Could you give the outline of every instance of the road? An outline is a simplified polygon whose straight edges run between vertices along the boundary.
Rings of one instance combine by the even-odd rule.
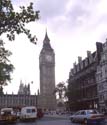
[[[69,120],[57,118],[45,117],[44,118],[36,120],[36,122],[31,122],[27,123],[29,122],[25,123],[20,122],[15,125],[71,125],[71,122]]]
[[[20,122],[15,124],[16,125],[82,125],[80,124],[71,123],[69,119],[63,118],[57,117],[59,118],[53,117],[44,117],[44,118],[36,120],[35,122],[30,122],[24,123]],[[107,125],[106,123],[104,124],[105,123],[101,124],[99,125]],[[98,124],[97,123],[97,125],[98,125]]]

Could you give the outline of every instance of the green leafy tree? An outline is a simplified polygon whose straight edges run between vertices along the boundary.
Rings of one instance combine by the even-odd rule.
[[[25,28],[25,24],[27,24],[28,23],[39,19],[39,11],[34,11],[33,8],[33,3],[29,3],[31,4],[27,7],[26,8],[23,6],[20,7],[20,12],[15,12],[15,11],[12,4],[11,0],[0,0],[0,36],[5,33],[6,33],[7,36],[10,41],[14,40],[15,38],[15,32],[16,34],[25,33],[27,35],[31,42],[36,43],[35,40],[36,39],[37,41],[36,36],[32,36],[30,32],[31,31]]]
[[[12,53],[4,48],[4,44],[2,40],[0,40],[0,90],[2,90],[2,86],[5,85],[7,85],[8,81],[12,80],[11,79],[10,74],[13,70],[14,68],[12,64],[10,62],[8,58],[11,54]]]
[[[65,97],[66,87],[64,82],[59,82],[61,83],[58,83],[55,89],[55,93],[58,94],[59,98],[59,99],[63,99]]]
[[[33,7],[33,3],[29,3],[31,4],[27,7],[21,6],[20,8],[20,12],[15,12],[13,5],[11,1],[12,0],[0,0],[0,38],[4,33],[10,41],[11,41],[15,40],[15,36],[16,34],[20,34],[22,33],[26,34],[28,38],[31,42],[36,44],[36,40],[37,40],[36,36],[32,36],[29,29],[27,29],[25,24],[27,24],[31,22],[35,21],[39,19],[39,11],[34,11]],[[8,59],[8,58],[11,54],[12,53],[5,49],[4,44],[2,40],[0,40],[0,86],[2,91],[2,85],[7,85],[7,81],[9,81],[11,80],[10,73],[11,72],[13,71],[13,65],[8,62],[10,62]]]

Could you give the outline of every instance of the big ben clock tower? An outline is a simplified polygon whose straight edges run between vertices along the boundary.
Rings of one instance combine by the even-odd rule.
[[[43,43],[43,47],[40,53],[39,60],[40,76],[40,95],[41,99],[40,104],[43,109],[55,110],[56,108],[56,98],[54,93],[55,89],[55,56],[54,51],[51,46],[50,43],[50,41],[48,37],[47,32],[46,33]]]

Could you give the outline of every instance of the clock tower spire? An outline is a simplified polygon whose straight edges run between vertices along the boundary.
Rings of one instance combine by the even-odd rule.
[[[47,33],[47,29],[46,31],[45,38],[44,37],[43,44],[43,48],[47,50],[48,49],[52,49],[52,48],[50,44],[50,40]]]

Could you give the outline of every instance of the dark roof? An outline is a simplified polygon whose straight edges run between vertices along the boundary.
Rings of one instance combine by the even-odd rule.
[[[48,38],[47,30],[46,32],[45,37],[43,41],[43,49],[48,50],[53,50],[51,46],[49,36]]]

